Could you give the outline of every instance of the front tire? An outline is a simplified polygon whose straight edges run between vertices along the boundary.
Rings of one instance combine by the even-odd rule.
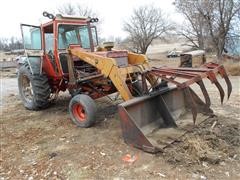
[[[91,126],[95,123],[96,119],[97,106],[92,98],[86,95],[82,94],[77,94],[79,95],[75,95],[71,100],[69,104],[69,111],[71,119],[75,125],[76,124],[79,127],[87,128]]]
[[[51,92],[51,89],[49,85],[47,76],[42,74],[38,75],[35,75],[31,74],[30,68],[28,64],[24,64],[19,68],[18,75],[18,85],[20,97],[25,107],[30,110],[37,110],[42,109],[48,107],[48,106],[50,102],[49,100]]]

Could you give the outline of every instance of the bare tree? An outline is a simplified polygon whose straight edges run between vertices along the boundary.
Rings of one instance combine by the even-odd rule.
[[[210,44],[213,46],[218,58],[220,58],[224,50],[226,43],[227,37],[231,37],[229,35],[230,31],[231,33],[232,23],[239,13],[240,9],[240,1],[238,0],[181,0],[176,0],[175,3],[177,8],[186,18],[190,23],[193,30],[198,39],[199,48],[202,44],[204,48],[204,40],[211,40]],[[186,34],[189,36],[192,36],[190,34]]]
[[[97,15],[97,13],[96,13],[90,8],[77,3],[76,4],[70,3],[66,3],[58,7],[58,9],[57,9],[59,13],[67,15],[74,15],[86,17],[96,17]]]
[[[156,39],[162,37],[163,34],[169,31],[172,27],[171,23],[167,20],[161,10],[152,6],[144,6],[138,8],[133,11],[133,14],[128,21],[125,21],[124,24],[123,28],[128,34],[129,35],[128,40],[132,46],[132,49],[134,52],[141,53],[145,54],[146,53],[149,46],[155,38]]]
[[[75,6],[74,5],[70,3],[65,3],[67,4],[64,4],[59,7],[57,8],[59,9],[57,9],[60,14],[73,15],[77,14],[76,13],[75,10]]]
[[[0,50],[7,51],[21,49],[23,49],[23,45],[22,41],[15,37],[10,37],[12,38],[7,39],[9,38],[1,38],[0,41]]]
[[[74,15],[82,17],[94,17],[94,18],[98,17],[100,19],[98,23],[97,34],[98,32],[98,36],[100,39],[101,29],[101,25],[103,21],[102,20],[95,11],[88,7],[78,3],[65,3],[57,8],[57,11],[61,14],[70,15]]]
[[[6,49],[8,46],[8,42],[7,38],[0,38],[0,50],[6,50]]]
[[[197,13],[195,8],[193,8],[194,6],[195,1],[183,0],[176,0],[175,4],[179,12],[180,12],[183,14],[187,21],[183,23],[184,24],[179,27],[181,28],[177,28],[177,32],[180,36],[181,35],[187,39],[192,45],[192,47],[195,47],[201,49],[205,49],[205,45],[206,35],[206,24],[203,17],[198,12]]]

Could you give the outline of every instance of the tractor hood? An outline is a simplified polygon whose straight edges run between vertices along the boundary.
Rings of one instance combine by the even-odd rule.
[[[102,51],[96,52],[93,54],[99,55],[105,57],[113,58],[124,57],[128,57],[128,51],[118,51],[114,50],[112,51]]]
[[[128,51],[117,51],[111,50],[113,51],[104,51],[94,52],[94,54],[101,56],[115,59],[118,66],[120,67],[124,67],[128,66]]]

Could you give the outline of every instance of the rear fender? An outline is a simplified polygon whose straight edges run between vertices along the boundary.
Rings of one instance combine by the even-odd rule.
[[[30,68],[31,74],[36,75],[38,75],[42,73],[41,66],[42,68],[42,60],[41,56],[22,56],[17,59],[18,67],[20,67],[22,65],[27,63],[28,64]]]
[[[18,65],[20,66],[26,63],[28,64],[30,68],[31,74],[35,75],[39,75],[40,74],[44,71],[47,75],[48,76],[52,77],[56,77],[56,74],[54,69],[52,63],[51,63],[49,58],[38,56],[21,56],[18,60]]]

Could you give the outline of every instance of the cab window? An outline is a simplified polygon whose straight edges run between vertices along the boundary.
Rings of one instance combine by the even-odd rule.
[[[86,49],[90,49],[90,40],[89,36],[88,27],[85,25],[59,25],[58,32],[58,48],[61,49],[66,49],[71,44],[80,44],[81,47]]]

